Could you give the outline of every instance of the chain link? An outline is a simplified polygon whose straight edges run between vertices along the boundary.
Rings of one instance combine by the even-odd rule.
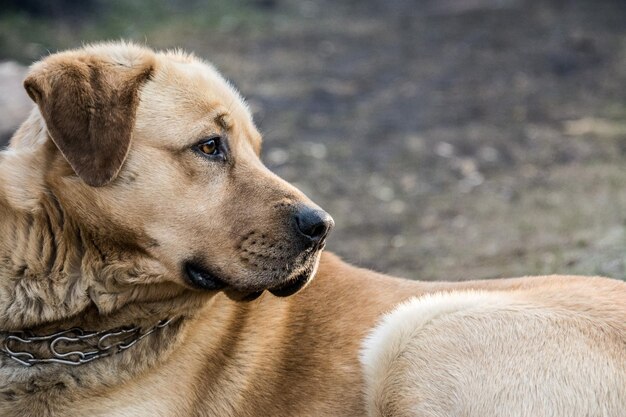
[[[119,353],[131,347],[144,338],[158,330],[169,325],[173,319],[161,321],[154,326],[142,332],[141,327],[121,328],[104,331],[85,331],[79,328],[74,328],[43,336],[37,336],[28,331],[4,334],[5,338],[0,347],[0,351],[22,365],[29,367],[36,364],[45,364],[54,363],[77,366],[114,354]],[[49,353],[43,357],[37,357],[32,351],[43,349]]]

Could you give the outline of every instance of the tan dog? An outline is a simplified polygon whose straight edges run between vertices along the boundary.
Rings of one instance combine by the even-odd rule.
[[[626,416],[626,284],[602,278],[544,277],[459,283],[427,283],[396,279],[349,266],[331,254],[320,255],[333,220],[296,189],[269,172],[258,159],[262,141],[241,98],[210,65],[182,53],[158,53],[131,44],[102,44],[50,56],[33,66],[24,85],[37,106],[0,157],[0,350],[0,416],[476,416]]]

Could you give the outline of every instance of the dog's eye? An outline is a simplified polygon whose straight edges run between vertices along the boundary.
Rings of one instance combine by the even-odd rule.
[[[215,156],[220,154],[220,137],[214,137],[204,141],[197,145],[197,149],[203,154],[211,156]]]

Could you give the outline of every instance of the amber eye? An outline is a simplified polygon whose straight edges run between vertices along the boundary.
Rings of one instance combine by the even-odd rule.
[[[202,142],[198,146],[197,144],[197,149],[201,152],[206,155],[214,156],[220,153],[220,137],[215,137]]]

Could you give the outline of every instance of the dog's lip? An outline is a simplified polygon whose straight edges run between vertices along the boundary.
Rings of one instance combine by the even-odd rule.
[[[268,289],[269,292],[278,297],[287,297],[293,295],[299,291],[309,282],[310,274],[308,271],[296,275],[295,279],[290,280],[287,282],[276,287]]]
[[[254,290],[242,290],[229,285],[204,268],[192,263],[185,263],[185,271],[188,281],[196,288],[209,291],[215,291],[224,290],[225,294],[231,299],[235,301],[242,301],[247,302],[255,300],[261,296],[266,289]],[[286,297],[292,295],[301,289],[308,281],[308,273],[302,273],[285,283],[279,285],[279,286],[267,289],[272,294],[279,297]]]
[[[267,291],[277,297],[288,297],[300,291],[310,280],[310,275],[308,272],[304,272],[291,279],[286,282],[274,287],[268,288]],[[233,301],[241,301],[246,302],[253,301],[260,297],[266,290],[265,289],[257,291],[245,291],[237,289],[233,287],[228,287],[224,289],[225,294]]]
[[[209,291],[217,291],[222,290],[231,300],[244,302],[257,300],[266,290],[277,297],[288,297],[295,294],[308,284],[312,277],[314,268],[310,263],[305,269],[298,273],[293,275],[277,285],[266,287],[242,287],[231,284],[217,277],[217,274],[198,264],[192,261],[185,263],[184,270],[190,284],[196,288]],[[325,247],[324,242],[321,242],[312,253],[319,253]]]
[[[193,263],[189,262],[185,264],[185,272],[189,282],[195,287],[203,290],[214,291],[220,290],[228,286],[227,284],[218,278],[212,273]]]
[[[232,287],[230,287],[223,290],[227,297],[234,301],[241,302],[248,302],[253,301],[260,297],[264,292],[266,290],[254,291],[241,291],[236,289]]]

